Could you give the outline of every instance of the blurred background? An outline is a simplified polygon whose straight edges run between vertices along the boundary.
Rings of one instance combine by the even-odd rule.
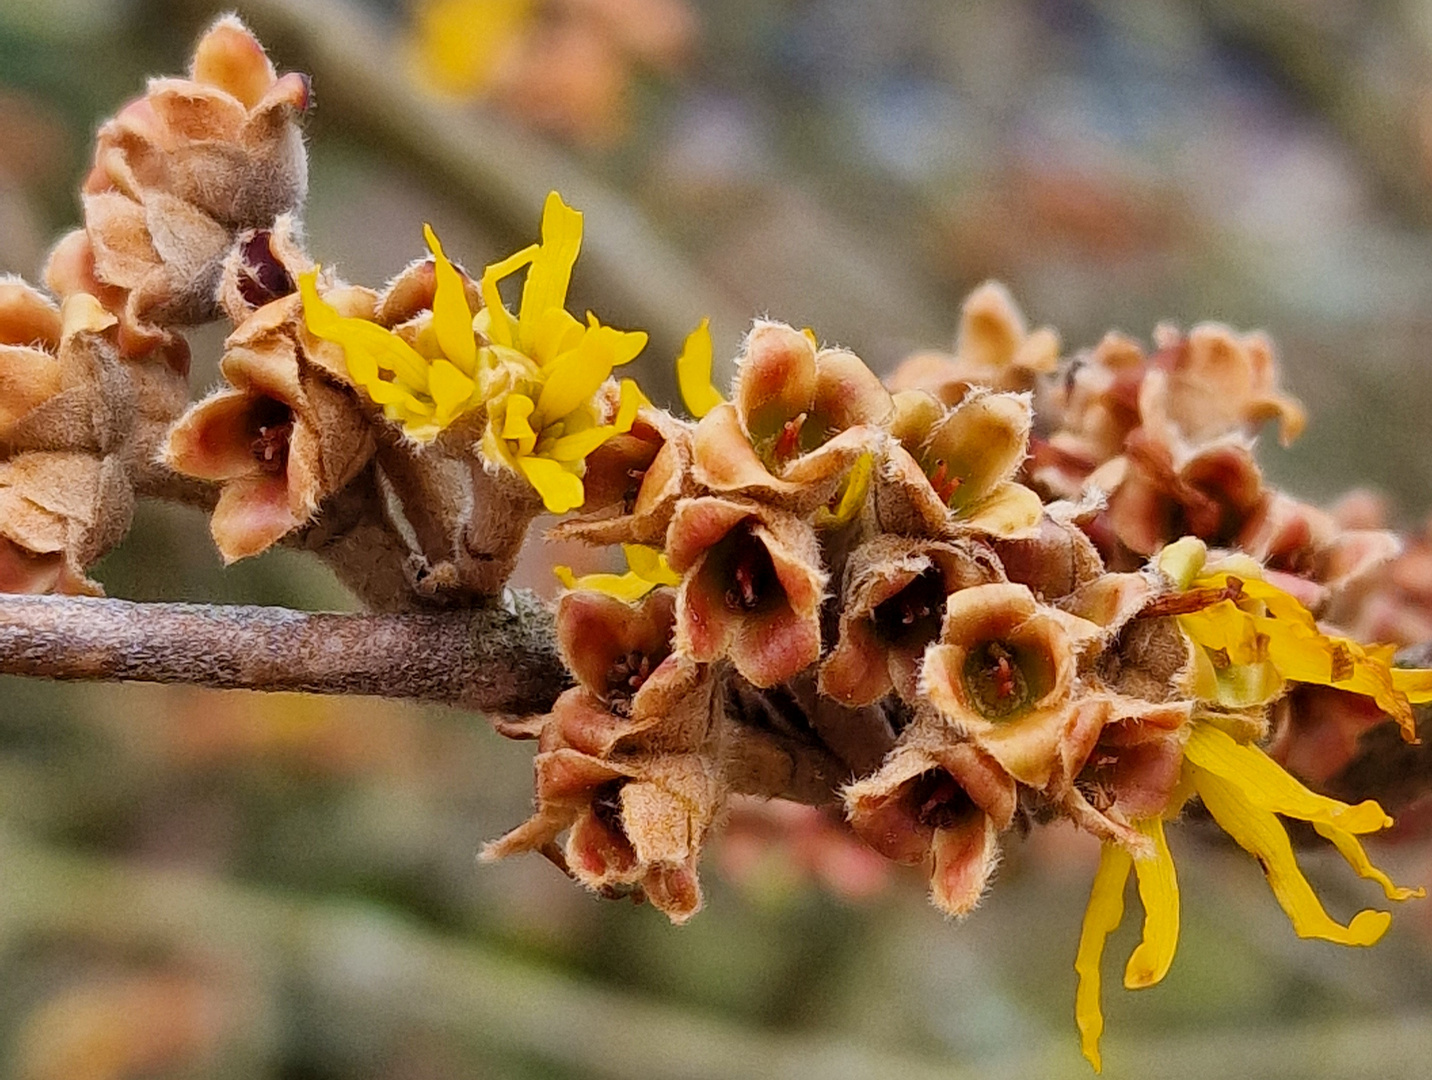
[[[1009,284],[1033,324],[1056,326],[1071,353],[1115,327],[1145,340],[1159,320],[1269,329],[1313,424],[1293,449],[1261,448],[1273,479],[1316,500],[1368,483],[1386,493],[1400,524],[1415,525],[1432,505],[1432,461],[1423,439],[1432,402],[1432,5],[1404,0],[965,0],[265,0],[237,4],[282,68],[313,74],[309,249],[351,280],[378,285],[420,252],[423,220],[473,269],[530,241],[550,187],[588,214],[573,299],[615,324],[653,331],[641,380],[669,400],[680,337],[705,313],[727,358],[753,315],[769,313],[848,346],[884,370],[914,349],[949,346],[964,293],[990,276]],[[813,812],[742,806],[705,862],[706,910],[680,930],[649,909],[592,899],[538,857],[479,867],[475,851],[528,814],[531,748],[499,740],[479,717],[375,701],[0,681],[0,1075],[34,1080],[131,1077],[400,1078],[1086,1077],[1073,1024],[1073,954],[1096,853],[1089,839],[1055,828],[1013,843],[984,909],[956,925],[926,905],[919,875],[886,869]],[[1115,1077],[1379,1077],[1428,1075],[1432,1060],[1432,904],[1404,906],[1382,946],[1362,952],[1297,941],[1248,857],[1182,829],[1172,835],[1183,887],[1183,945],[1165,984],[1135,995],[1117,988],[1137,919],[1114,939],[1106,969],[1106,1074]],[[0,0],[0,270],[36,279],[50,240],[74,222],[93,129],[155,73],[177,72],[215,5],[199,0]],[[146,505],[130,538],[96,572],[114,597],[346,608],[353,603],[321,567],[281,550],[223,572],[197,512]],[[1340,918],[1376,897],[1314,852],[1303,862]],[[1374,853],[1398,880],[1432,881],[1432,850],[1413,834]],[[215,380],[220,332],[195,334],[196,393]],[[521,583],[550,591],[550,551],[535,552]]]

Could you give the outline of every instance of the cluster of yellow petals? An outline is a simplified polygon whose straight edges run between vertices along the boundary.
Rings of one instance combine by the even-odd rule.
[[[1125,988],[1142,989],[1160,982],[1172,962],[1178,938],[1179,900],[1173,861],[1164,839],[1162,818],[1176,818],[1187,798],[1198,797],[1220,828],[1257,859],[1297,935],[1355,947],[1376,944],[1391,924],[1390,912],[1372,909],[1359,911],[1345,926],[1328,915],[1297,863],[1281,817],[1306,821],[1337,850],[1359,876],[1375,882],[1392,902],[1425,896],[1425,890],[1399,887],[1371,862],[1358,837],[1391,826],[1392,818],[1372,799],[1352,806],[1310,791],[1254,744],[1223,712],[1196,712],[1184,749],[1181,781],[1164,815],[1135,823],[1152,842],[1153,856],[1140,860],[1118,845],[1105,843],[1094,881],[1076,957],[1076,1017],[1084,1056],[1101,1072],[1099,1041],[1104,1026],[1100,1001],[1100,968],[1106,939],[1122,922],[1127,879],[1134,870],[1145,915],[1142,941],[1127,964]],[[1256,562],[1234,558],[1206,570],[1206,551],[1199,541],[1183,540],[1166,548],[1158,564],[1181,588],[1226,596],[1177,620],[1204,657],[1195,673],[1194,695],[1215,709],[1242,708],[1271,701],[1292,681],[1329,685],[1371,697],[1412,735],[1411,704],[1432,700],[1432,671],[1392,668],[1392,650],[1322,634],[1310,613],[1293,597],[1261,579]]]
[[[617,366],[630,362],[646,347],[647,334],[604,326],[589,312],[585,325],[566,310],[566,296],[582,237],[582,216],[550,192],[544,208],[540,241],[485,269],[480,282],[483,307],[472,312],[460,273],[447,258],[431,227],[424,230],[435,262],[436,282],[431,321],[415,334],[413,342],[368,320],[342,317],[317,294],[315,270],[300,281],[307,327],[313,335],[342,345],[351,377],[412,440],[430,441],[464,415],[486,410],[480,451],[487,462],[525,477],[552,513],[565,513],[586,501],[581,478],[586,456],[613,436],[629,430],[638,409],[646,400],[633,380],[622,380],[617,416],[607,423],[597,394]],[[527,272],[516,317],[503,306],[498,283],[524,268]]]

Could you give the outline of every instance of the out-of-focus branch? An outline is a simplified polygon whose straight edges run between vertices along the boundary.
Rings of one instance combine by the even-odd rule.
[[[216,688],[378,696],[447,703],[491,713],[524,714],[545,712],[568,681],[557,651],[551,614],[531,593],[510,595],[511,606],[436,612],[384,614],[316,614],[271,607],[141,603],[102,599],[0,596],[0,674],[71,680],[177,683]]]

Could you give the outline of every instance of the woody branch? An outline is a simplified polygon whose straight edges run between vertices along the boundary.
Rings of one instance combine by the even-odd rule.
[[[445,703],[497,714],[542,713],[569,681],[556,651],[550,614],[531,594],[513,594],[511,606],[436,612],[389,614],[308,613],[273,607],[146,603],[54,596],[6,596],[0,599],[0,674],[71,680],[177,683],[213,688],[379,696]]]

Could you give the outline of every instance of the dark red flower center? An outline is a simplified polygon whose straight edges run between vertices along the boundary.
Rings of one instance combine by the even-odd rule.
[[[1005,642],[993,640],[982,644],[970,652],[966,660],[964,675],[967,689],[981,713],[992,719],[1002,719],[1020,710],[1031,698],[1029,681],[1017,649]]]
[[[948,506],[964,482],[964,478],[957,475],[952,475],[945,460],[941,459],[936,461],[928,473],[929,480],[938,497]]]
[[[876,607],[872,615],[878,636],[888,644],[904,646],[926,643],[938,636],[947,598],[943,576],[937,568],[929,567],[899,592]]]
[[[726,550],[722,552],[726,573],[725,605],[732,611],[753,611],[780,592],[780,586],[770,554],[764,543],[754,535],[749,524],[743,524],[729,534],[721,543]]]
[[[952,776],[942,769],[932,769],[922,774],[913,781],[909,796],[916,819],[921,825],[935,829],[952,827],[963,818],[975,807],[970,797]]]
[[[618,777],[598,785],[593,791],[591,804],[593,816],[606,828],[616,836],[625,839],[626,834],[622,817],[621,791],[628,781],[626,777]]]
[[[251,434],[250,453],[264,471],[276,475],[286,471],[289,446],[294,424],[291,410],[288,405],[271,398],[262,398],[254,407],[249,419],[249,426]]]
[[[661,660],[638,651],[632,651],[615,660],[607,675],[607,701],[612,710],[620,716],[630,715],[632,700]]]
[[[266,230],[259,230],[241,244],[240,256],[241,260],[237,276],[237,287],[244,301],[254,307],[259,307],[295,292],[295,285],[290,274],[274,253],[271,246],[271,233]]]

